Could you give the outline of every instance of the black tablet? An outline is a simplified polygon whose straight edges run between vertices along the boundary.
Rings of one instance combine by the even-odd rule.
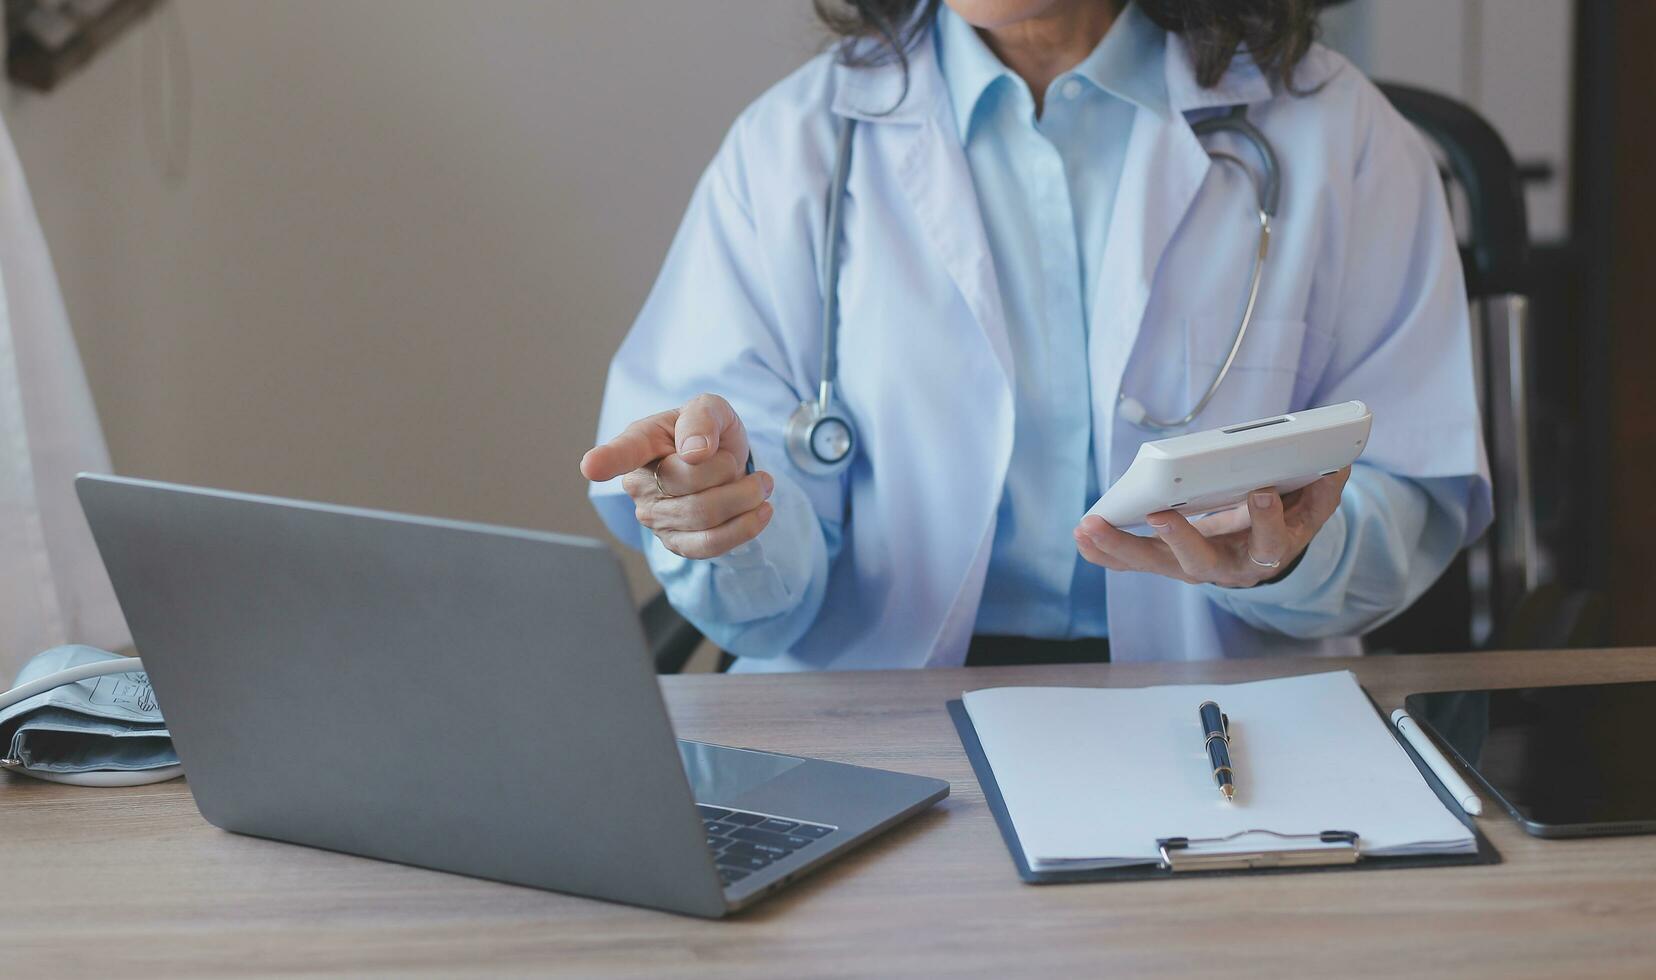
[[[1656,773],[1650,750],[1656,735],[1656,682],[1410,694],[1405,708],[1463,762],[1527,831],[1543,838],[1656,832]]]

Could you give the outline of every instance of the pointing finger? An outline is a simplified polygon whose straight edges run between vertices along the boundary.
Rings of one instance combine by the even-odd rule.
[[[674,424],[679,414],[677,409],[662,412],[634,422],[613,439],[588,451],[580,463],[582,475],[591,482],[603,482],[640,468],[655,460],[674,452]]]

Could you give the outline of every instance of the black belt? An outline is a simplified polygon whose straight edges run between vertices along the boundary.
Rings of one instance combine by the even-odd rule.
[[[1109,638],[1051,639],[996,635],[975,635],[971,640],[965,662],[966,666],[997,666],[1031,664],[1059,664],[1108,663],[1110,659]]]

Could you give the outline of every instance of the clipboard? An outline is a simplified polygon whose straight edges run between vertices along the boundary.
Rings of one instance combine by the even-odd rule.
[[[1124,881],[1336,870],[1377,870],[1499,864],[1501,856],[1421,759],[1391,725],[1386,726],[1438,798],[1460,822],[1472,831],[1478,846],[1474,854],[1380,856],[1358,858],[1356,833],[1334,828],[1312,836],[1311,846],[1298,854],[1316,854],[1315,859],[1284,859],[1279,855],[1296,853],[1278,851],[1270,866],[1239,866],[1234,862],[1181,864],[1176,853],[1192,842],[1175,836],[1158,840],[1163,862],[1110,868],[1051,871],[1036,871],[1027,864],[1022,846],[972,722],[962,700],[957,698],[946,705],[966,754],[1020,878],[1028,884],[1054,884],[1105,881]]]

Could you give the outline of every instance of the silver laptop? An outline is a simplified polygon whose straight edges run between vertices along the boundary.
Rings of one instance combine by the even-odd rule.
[[[583,539],[110,477],[79,477],[79,496],[204,818],[227,830],[475,876],[712,917],[742,908],[948,795],[941,780],[757,751],[675,740],[619,562],[601,543]]]

